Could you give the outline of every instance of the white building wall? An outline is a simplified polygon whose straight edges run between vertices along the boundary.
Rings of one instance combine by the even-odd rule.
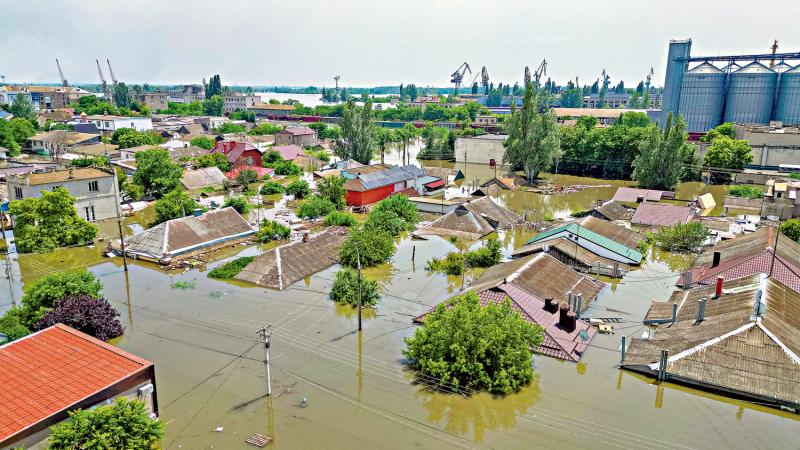
[[[65,188],[75,199],[75,207],[79,217],[91,221],[98,221],[117,217],[117,207],[119,200],[115,188],[115,177],[111,175],[107,177],[91,179],[71,180],[63,182],[42,184],[31,186],[24,184],[25,179],[9,178],[8,183],[9,200],[19,200],[16,194],[16,187],[20,187],[22,191],[22,199],[31,198],[41,198],[41,191],[51,191],[59,186]],[[92,181],[98,181],[98,191],[90,191],[89,187]],[[86,208],[90,208],[87,215]]]

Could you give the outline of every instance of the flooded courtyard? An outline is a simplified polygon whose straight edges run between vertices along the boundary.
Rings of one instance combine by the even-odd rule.
[[[216,253],[208,264],[191,270],[166,272],[154,265],[130,260],[127,274],[121,258],[104,258],[103,247],[117,232],[115,224],[101,224],[102,241],[93,247],[63,249],[46,255],[13,255],[15,283],[0,293],[0,311],[11,306],[11,290],[17,300],[24,285],[49,272],[88,267],[104,283],[104,296],[120,311],[126,334],[112,343],[155,363],[160,417],[167,424],[162,449],[223,449],[252,448],[244,441],[256,432],[272,437],[271,449],[421,448],[776,448],[796,448],[800,416],[619,371],[621,335],[639,336],[646,330],[641,321],[652,300],[667,300],[688,257],[651,251],[642,267],[608,284],[586,316],[619,318],[613,335],[597,335],[579,364],[538,356],[534,359],[536,375],[531,384],[511,396],[496,397],[483,393],[466,397],[439,386],[418,382],[403,362],[404,339],[415,333],[411,319],[458,291],[477,274],[455,277],[425,271],[425,261],[474,244],[431,236],[427,241],[400,236],[392,262],[365,270],[365,276],[380,282],[383,295],[376,309],[365,309],[363,332],[357,332],[356,310],[336,304],[327,297],[337,265],[278,292],[247,284],[207,279],[206,272],[232,257],[258,254],[258,247],[237,246]],[[502,192],[499,201],[518,212],[562,218],[612,197],[616,187],[632,183],[546,173],[543,180],[560,185],[603,185],[563,195],[543,195],[519,190]],[[677,198],[690,199],[710,191],[720,206],[727,187],[684,182],[677,190]],[[256,332],[266,324],[272,324],[270,355],[273,397],[267,398],[263,347]],[[495,170],[482,165],[460,164],[466,186],[492,179]],[[500,233],[506,254],[525,243],[535,232],[522,227]],[[149,220],[147,210],[126,220],[125,235],[140,231]],[[401,149],[395,146],[386,155],[386,163],[399,163]],[[453,163],[432,161],[424,164],[451,167]],[[412,162],[418,148],[412,145]]]

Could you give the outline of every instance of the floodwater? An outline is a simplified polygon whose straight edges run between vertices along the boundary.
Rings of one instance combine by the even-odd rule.
[[[620,317],[614,335],[597,335],[579,365],[541,356],[533,358],[537,377],[518,393],[498,398],[484,393],[466,397],[419,383],[403,362],[404,339],[414,334],[413,318],[461,289],[477,272],[458,278],[424,271],[426,260],[481,244],[435,237],[418,241],[404,234],[390,263],[364,270],[365,277],[379,281],[383,295],[376,309],[365,309],[362,332],[358,333],[355,308],[336,305],[326,296],[338,266],[327,269],[280,292],[249,285],[208,279],[205,272],[229,258],[257,253],[256,247],[230,248],[215,254],[207,266],[185,271],[164,272],[153,265],[129,260],[129,273],[123,271],[121,258],[103,258],[104,241],[91,248],[64,249],[44,255],[19,255],[15,287],[29,283],[47,272],[88,266],[104,283],[104,294],[121,313],[126,334],[115,344],[155,363],[160,417],[166,424],[165,449],[248,449],[245,440],[256,432],[275,438],[269,447],[277,449],[438,448],[795,448],[800,416],[662,382],[618,370],[620,335],[638,336],[646,330],[640,322],[651,301],[668,299],[681,268],[689,262],[684,256],[651,251],[644,266],[607,286],[587,314],[592,317]],[[547,196],[521,191],[504,191],[500,199],[515,210],[563,217],[574,211],[588,209],[595,201],[610,198],[616,186],[629,183],[559,175],[544,176],[555,184],[611,185],[559,196]],[[263,345],[258,343],[257,329],[272,323],[270,354],[273,396],[267,400]],[[507,254],[530,238],[532,231],[520,227],[498,234]],[[490,179],[494,171],[479,165],[464,165],[468,182]],[[688,184],[678,188],[681,199],[708,190],[716,196],[725,194],[715,187]],[[131,234],[148,219],[149,210],[127,220],[124,234]],[[116,226],[101,225],[105,240],[117,234]],[[8,292],[1,291],[0,304],[8,303]]]

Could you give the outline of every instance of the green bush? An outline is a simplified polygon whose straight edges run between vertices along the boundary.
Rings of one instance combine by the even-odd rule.
[[[476,250],[467,252],[465,259],[467,264],[471,267],[476,267],[487,268],[499,263],[502,258],[501,245],[499,241],[495,238],[489,238],[484,246]]]
[[[86,295],[92,298],[100,298],[103,286],[93,273],[86,270],[67,272],[59,272],[46,275],[33,282],[25,291],[21,301],[21,307],[17,312],[23,325],[30,328],[44,314],[54,307],[56,302],[68,296]]]
[[[463,253],[457,252],[450,252],[443,258],[434,258],[428,261],[426,266],[426,270],[444,273],[448,275],[462,275],[465,270],[465,257]]]
[[[295,199],[302,199],[307,197],[311,192],[311,190],[308,182],[304,180],[296,180],[288,185],[286,188],[286,193],[295,197]]]
[[[351,228],[347,239],[340,250],[340,263],[345,266],[356,268],[359,256],[362,267],[368,267],[383,263],[389,260],[394,253],[394,244],[392,236],[386,232],[381,230],[360,226]]]
[[[346,191],[344,187],[344,178],[337,176],[327,176],[317,182],[317,189],[318,195],[329,200],[340,210],[344,208],[345,202]]]
[[[260,193],[263,195],[281,194],[286,190],[280,183],[273,181],[267,181],[261,186]]]
[[[176,188],[155,202],[155,207],[156,217],[154,225],[170,220],[190,215],[198,206],[194,199],[190,197],[182,188]]]
[[[491,303],[481,306],[478,296],[472,291],[438,305],[434,311],[425,317],[423,326],[417,329],[413,337],[405,339],[406,347],[404,354],[423,377],[431,377],[446,385],[467,389],[485,389],[492,393],[507,394],[518,390],[532,380],[534,373],[532,362],[533,350],[542,342],[543,334],[541,327],[526,320],[512,308],[510,300],[506,300],[499,304]]]
[[[354,305],[358,305],[359,286],[358,277],[356,270],[345,267],[336,273],[330,293],[331,299],[339,303]],[[361,282],[361,304],[367,306],[372,306],[376,304],[380,297],[380,292],[377,281],[367,280],[362,277]]]
[[[796,242],[800,239],[800,219],[790,219],[783,222],[779,227],[779,231],[787,236],[787,237]]]
[[[262,156],[262,166],[267,167],[272,167],[274,168],[277,163],[284,161],[283,157],[278,151],[274,150],[269,150]]]
[[[297,210],[297,215],[302,218],[309,218],[313,219],[325,216],[336,209],[335,205],[328,200],[320,197],[316,195],[312,195],[311,197],[300,205]]]
[[[729,191],[729,195],[736,197],[740,197],[752,199],[757,199],[763,197],[763,190],[758,187],[747,185],[732,185]]]
[[[284,240],[289,238],[291,234],[291,229],[288,227],[276,221],[264,219],[256,235],[256,239],[260,242],[265,243],[275,240]]]
[[[675,252],[687,252],[696,251],[709,236],[710,232],[701,222],[692,221],[686,224],[679,224],[669,227],[663,227],[653,234],[653,238],[660,249]]]
[[[379,202],[376,207],[369,213],[382,212],[392,213],[405,222],[405,230],[408,231],[413,230],[416,225],[419,221],[419,214],[414,203],[409,200],[405,195],[393,195]]]
[[[75,198],[71,196],[64,187],[56,187],[50,192],[42,190],[40,198],[32,197],[21,200],[12,200],[9,205],[9,212],[15,219],[14,236],[18,250],[22,252],[29,252],[46,253],[62,246],[81,245],[93,241],[98,232],[97,226],[78,216],[75,206]]]
[[[354,216],[350,214],[344,212],[338,211],[334,211],[325,216],[323,223],[324,226],[337,226],[350,227],[355,226],[357,222]]]
[[[230,197],[225,200],[224,207],[233,207],[239,214],[244,215],[248,213],[252,210],[253,206],[250,202],[248,198],[243,196],[237,196],[235,197]]]
[[[228,262],[210,271],[207,276],[214,279],[232,279],[256,258],[251,256],[249,257],[241,257]]]
[[[51,427],[51,433],[49,437],[49,450],[98,449],[151,449],[164,435],[164,423],[156,419],[151,419],[146,412],[143,402],[128,400],[121,396],[111,405],[103,405],[87,410],[77,410],[69,413],[70,419],[61,422]]]
[[[20,321],[20,308],[14,308],[4,313],[6,314],[0,317],[0,333],[6,336],[5,340],[0,337],[0,345],[8,341],[13,341],[30,334],[30,330]]]
[[[274,173],[277,175],[285,175],[287,176],[296,175],[300,176],[303,172],[302,168],[301,168],[290,161],[282,161],[276,163],[274,167]]]

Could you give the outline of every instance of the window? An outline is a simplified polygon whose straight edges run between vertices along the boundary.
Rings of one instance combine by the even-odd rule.
[[[110,128],[110,122],[106,121],[104,123],[105,128]]]
[[[88,207],[84,207],[85,213],[85,217],[87,221],[94,222],[95,220],[95,215],[94,206],[86,206]]]
[[[93,181],[89,182],[89,192],[95,192],[99,191],[98,181]]]
[[[24,198],[23,197],[23,192],[21,187],[15,187],[15,198],[20,199]]]

